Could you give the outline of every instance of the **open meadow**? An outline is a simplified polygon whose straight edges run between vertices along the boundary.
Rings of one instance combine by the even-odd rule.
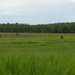
[[[0,75],[75,75],[75,34],[58,34],[44,33],[19,33],[18,37],[17,35],[16,37],[16,33],[0,33],[1,37],[0,38]],[[60,37],[62,35],[65,37],[61,40]]]

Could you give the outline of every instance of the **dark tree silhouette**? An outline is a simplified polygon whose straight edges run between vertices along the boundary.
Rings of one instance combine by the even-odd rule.
[[[29,33],[27,32],[32,33],[75,33],[75,22],[70,22],[72,23],[60,23],[46,24],[39,24],[35,25],[25,24],[14,23],[14,24],[9,23],[5,24],[6,23],[1,24],[0,22],[0,32],[13,32],[17,33],[21,32],[25,32]]]

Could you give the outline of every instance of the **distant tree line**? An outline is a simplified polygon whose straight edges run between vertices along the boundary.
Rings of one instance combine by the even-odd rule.
[[[14,23],[16,24],[11,24],[9,23],[5,24],[1,23],[3,24],[0,24],[0,32],[22,32],[35,33],[75,33],[75,22],[70,22],[72,23],[60,23],[46,24],[40,24],[36,25],[24,24]]]

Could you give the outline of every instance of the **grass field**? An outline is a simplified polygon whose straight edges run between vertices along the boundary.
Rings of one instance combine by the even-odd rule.
[[[0,75],[75,75],[75,34],[57,34],[43,33],[19,33],[19,37],[18,35],[17,37],[15,33],[0,33],[1,34],[0,41]],[[64,36],[64,39],[61,40],[60,37],[62,35]]]

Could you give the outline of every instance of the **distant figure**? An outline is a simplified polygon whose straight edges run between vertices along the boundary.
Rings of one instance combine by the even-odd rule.
[[[1,34],[0,36],[1,38]]]
[[[62,34],[60,38],[63,39],[63,38]]]
[[[18,32],[17,34],[16,32],[16,36],[19,36]]]

